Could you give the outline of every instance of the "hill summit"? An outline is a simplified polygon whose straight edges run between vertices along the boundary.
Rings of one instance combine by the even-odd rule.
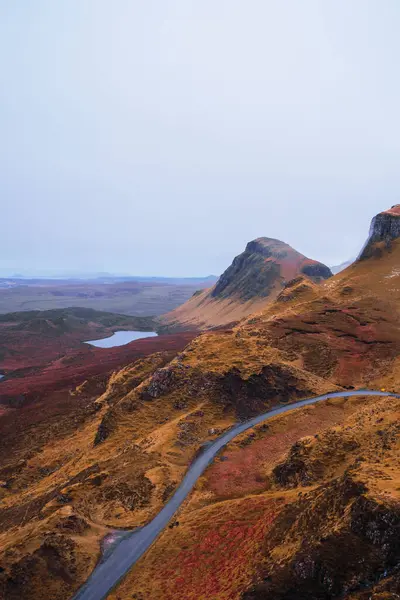
[[[328,267],[320,263],[307,258],[285,243],[272,238],[260,237],[248,243],[244,252],[235,258],[230,266],[222,275],[210,293],[213,298],[224,298],[236,296],[245,301],[257,297],[267,297],[276,291],[276,287],[282,287],[289,281],[300,275],[305,275],[317,282],[330,277],[332,273]]]
[[[302,278],[317,283],[332,276],[330,269],[322,263],[309,259],[286,243],[273,238],[261,237],[249,242],[243,252],[235,257],[231,265],[226,269],[217,282],[211,289],[196,293],[190,300],[162,318],[163,323],[170,327],[189,327],[208,328],[231,323],[262,309],[270,302],[274,300],[287,285],[295,279]]]

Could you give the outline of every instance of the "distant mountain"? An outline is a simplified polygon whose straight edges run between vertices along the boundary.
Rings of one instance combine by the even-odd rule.
[[[332,273],[335,274],[336,274],[342,271],[348,267],[353,263],[355,259],[351,259],[349,260],[344,262],[339,265],[333,266],[331,268]]]
[[[209,278],[177,279],[167,278],[163,280],[155,278],[144,281],[132,279],[119,281],[115,279],[82,280],[12,279],[0,279],[0,314],[22,310],[40,310],[66,308],[73,306],[85,307],[108,312],[140,316],[159,315],[169,312],[185,302],[198,290],[211,287],[217,279],[209,276]]]
[[[31,285],[55,282],[61,285],[64,283],[80,283],[84,282],[101,283],[117,283],[133,281],[135,282],[158,283],[177,285],[198,285],[201,287],[209,286],[216,282],[218,277],[214,275],[209,275],[202,277],[175,277],[153,276],[118,275],[107,273],[83,274],[69,274],[62,275],[58,274],[49,276],[30,276],[21,274],[5,275],[0,270],[0,285],[7,287],[10,285]]]
[[[248,243],[244,252],[235,258],[212,289],[197,293],[186,303],[160,319],[165,326],[208,328],[237,321],[249,314],[261,309],[276,298],[289,282],[298,277],[317,283],[333,275],[330,269],[325,265],[306,257],[284,242],[271,238],[261,237]]]
[[[203,277],[169,277],[147,276],[131,276],[120,278],[120,281],[133,281],[142,282],[174,284],[183,285],[197,285],[197,284],[201,287],[209,286],[214,284],[217,281],[218,277],[214,275],[210,275]],[[114,277],[114,281],[118,278]]]

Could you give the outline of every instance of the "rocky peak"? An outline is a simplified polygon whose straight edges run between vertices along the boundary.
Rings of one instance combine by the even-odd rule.
[[[211,293],[213,298],[223,298],[238,297],[243,301],[247,301],[257,297],[263,298],[280,291],[288,281],[300,275],[304,275],[317,282],[332,275],[330,269],[321,263],[309,259],[304,256],[282,241],[271,238],[261,237],[251,241],[247,244],[244,252],[236,257],[230,266],[221,276]]]
[[[289,245],[276,239],[263,237],[261,237],[247,243],[245,253],[254,253],[259,254],[267,258],[271,257],[278,258],[285,258],[290,250],[292,250]]]
[[[400,204],[396,204],[389,209],[378,214],[372,220],[368,239],[359,256],[359,260],[363,260],[375,256],[380,256],[383,249],[390,250],[392,241],[400,237]]]

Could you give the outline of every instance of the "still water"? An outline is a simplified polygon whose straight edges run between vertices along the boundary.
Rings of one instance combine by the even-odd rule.
[[[109,348],[124,345],[135,340],[157,336],[157,333],[151,331],[147,332],[141,331],[117,331],[112,336],[102,339],[89,341],[85,342],[93,346],[104,348]]]

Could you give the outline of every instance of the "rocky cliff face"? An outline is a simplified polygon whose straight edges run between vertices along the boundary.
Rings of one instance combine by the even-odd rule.
[[[222,275],[211,293],[212,298],[238,297],[245,302],[255,297],[268,297],[272,291],[283,287],[288,281],[300,275],[304,275],[317,282],[333,275],[328,267],[318,262],[308,259],[285,243],[275,239],[262,237],[248,243],[244,252],[235,258],[231,265]]]
[[[363,260],[374,256],[379,257],[382,253],[383,250],[390,250],[392,241],[400,237],[400,204],[396,204],[390,209],[379,214],[374,217],[371,223],[369,237],[359,256],[359,260]]]

